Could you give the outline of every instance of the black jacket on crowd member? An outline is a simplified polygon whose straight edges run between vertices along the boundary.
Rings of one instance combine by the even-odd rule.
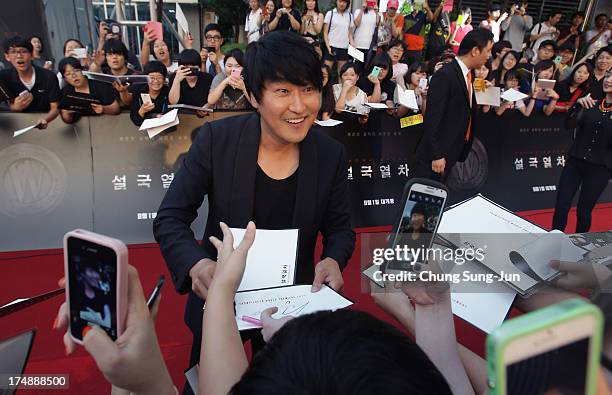
[[[180,82],[180,98],[178,102],[179,104],[183,104],[201,107],[207,104],[207,100],[212,82],[213,78],[209,73],[199,71],[196,83],[194,87],[190,87],[186,79]],[[170,76],[169,86],[172,86],[176,75],[175,73]]]
[[[167,113],[169,104],[168,99],[170,88],[166,85],[163,86],[159,94],[156,98],[150,98],[155,106],[153,110],[145,114],[145,118],[142,118],[138,112],[143,103],[140,93],[149,93],[149,86],[146,84],[138,84],[130,87],[130,91],[134,96],[131,104],[130,117],[133,123],[138,126],[142,125],[145,119],[153,117],[157,115]]]
[[[469,153],[473,142],[476,125],[477,102],[473,91],[471,96],[472,102],[471,108],[466,84],[461,68],[456,59],[446,64],[432,76],[428,92],[428,103],[436,103],[427,108],[424,120],[424,134],[417,148],[417,164],[414,176],[440,180],[442,176],[433,172],[431,168],[431,161],[443,158],[447,160],[444,175],[448,175],[456,162],[463,162]],[[471,119],[471,131],[469,140],[464,139]]]
[[[33,95],[33,99],[31,103],[23,112],[48,112],[50,109],[50,103],[55,102],[59,102],[60,98],[60,91],[57,76],[51,71],[32,65],[35,73],[35,84],[29,92]],[[16,96],[27,89],[20,79],[17,70],[11,67],[0,71],[0,83]]]

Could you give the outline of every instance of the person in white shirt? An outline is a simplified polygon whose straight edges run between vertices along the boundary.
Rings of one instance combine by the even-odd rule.
[[[323,36],[327,52],[324,56],[324,60],[326,65],[331,68],[337,61],[337,68],[338,72],[349,59],[348,52],[348,45],[356,46],[353,40],[353,30],[355,26],[353,17],[351,13],[348,9],[350,4],[350,0],[338,0],[336,4],[336,8],[331,10],[326,13],[324,20]]]
[[[587,53],[593,53],[609,44],[612,33],[609,26],[609,21],[608,14],[598,14],[595,18],[595,25],[593,29],[589,30],[585,33],[585,39],[588,46]]]
[[[505,32],[504,39],[510,42],[513,50],[519,52],[523,50],[523,43],[526,33],[533,27],[533,19],[526,12],[528,6],[526,2],[521,1],[511,6],[510,15],[501,25],[501,29]]]
[[[501,15],[501,8],[499,4],[494,4],[489,7],[487,20],[482,20],[479,27],[484,28],[489,30],[493,33],[494,37],[494,43],[498,42],[500,38],[501,23],[508,18],[508,13],[505,12]]]
[[[362,6],[362,8],[355,11],[354,17],[355,29],[354,35],[355,47],[366,54],[370,47],[376,28],[380,24],[381,16],[375,1],[371,0],[367,0]]]
[[[562,11],[556,10],[551,13],[546,21],[538,23],[532,28],[531,32],[530,41],[532,42],[532,46],[533,52],[537,54],[539,47],[544,41],[551,40],[556,40],[559,35],[559,30],[554,26],[558,24],[562,17]],[[534,56],[534,61],[536,60],[536,56]]]
[[[249,43],[256,41],[259,39],[262,21],[262,11],[259,4],[259,0],[249,0],[250,12],[247,14],[245,24],[245,30],[247,37],[248,44]]]

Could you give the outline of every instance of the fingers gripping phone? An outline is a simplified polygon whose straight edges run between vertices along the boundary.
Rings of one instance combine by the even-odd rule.
[[[70,337],[81,345],[87,328],[91,325],[97,326],[106,332],[111,339],[115,340],[123,333],[127,306],[127,273],[128,255],[126,245],[119,240],[84,230],[79,229],[68,232],[64,237],[64,259],[66,286],[66,300],[69,311]]]
[[[145,104],[151,104],[153,103],[151,98],[150,94],[146,93],[141,93],[141,99],[144,105]]]
[[[440,223],[448,196],[448,190],[446,186],[435,181],[424,179],[414,178],[407,183],[404,189],[402,201],[402,211],[394,227],[391,243],[391,248],[399,247],[403,250],[405,245],[408,252],[405,260],[396,260],[388,262],[386,266],[387,271],[392,270],[414,270],[414,265],[425,263],[424,255],[426,249],[430,248]]]
[[[488,382],[492,395],[558,394],[591,395],[596,393],[596,382],[601,351],[603,320],[601,311],[595,306],[581,299],[572,299],[521,316],[507,321],[489,335],[486,342],[488,374]]]

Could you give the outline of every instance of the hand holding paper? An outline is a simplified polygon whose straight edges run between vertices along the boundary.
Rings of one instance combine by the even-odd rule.
[[[223,235],[223,242],[211,235],[210,240],[217,250],[218,254],[217,261],[217,266],[211,287],[218,286],[228,289],[235,293],[243,277],[245,270],[248,251],[254,243],[256,230],[254,222],[250,221],[247,226],[244,236],[236,248],[234,250],[234,239],[232,233],[229,228],[225,223],[221,222],[220,225]]]
[[[362,52],[351,45],[349,45],[348,50],[348,55],[361,62],[364,63],[364,56],[363,52]]]

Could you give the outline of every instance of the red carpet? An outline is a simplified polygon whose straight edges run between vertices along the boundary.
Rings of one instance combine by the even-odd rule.
[[[70,373],[70,391],[45,391],[45,394],[102,394],[109,393],[109,387],[91,359],[84,350],[80,349],[69,358],[64,355],[62,333],[52,330],[52,324],[62,297],[57,297],[0,319],[0,340],[36,326],[38,331],[26,373],[52,374]],[[20,297],[30,297],[56,288],[58,279],[63,276],[63,258],[61,249],[0,253],[0,269],[2,273],[2,291],[0,297],[0,306]],[[183,372],[187,367],[188,355],[192,339],[183,321],[183,313],[186,297],[177,295],[168,281],[163,291],[160,311],[156,324],[162,351],[175,383],[182,387],[184,380]],[[367,292],[368,282],[360,275],[361,263],[359,259],[360,244],[359,236],[354,255],[344,274],[345,280],[345,294],[357,303],[354,308],[367,311],[382,319],[391,320],[389,316],[376,307]],[[146,293],[150,293],[160,274],[168,273],[156,244],[130,245],[130,263],[137,267]],[[483,352],[484,334],[457,318],[456,322],[459,340],[478,353]],[[612,228],[612,203],[597,206],[594,212],[592,231],[604,231]],[[520,213],[523,217],[549,230],[553,210],[539,210]],[[575,226],[575,214],[571,213],[568,229],[570,234]],[[24,391],[20,394],[36,393],[33,391]],[[368,230],[385,230],[389,228],[377,228]]]

